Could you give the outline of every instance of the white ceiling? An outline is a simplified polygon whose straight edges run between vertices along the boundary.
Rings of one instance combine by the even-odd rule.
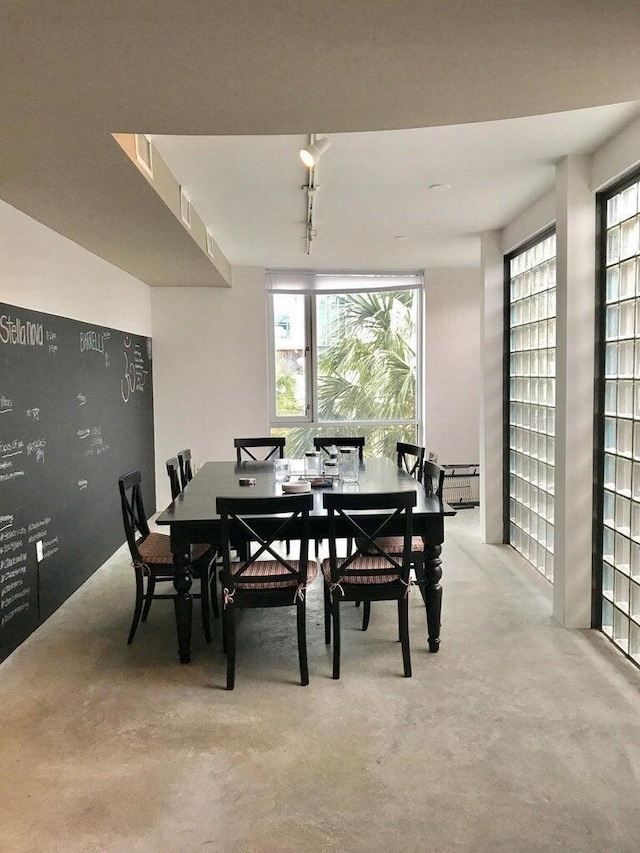
[[[555,163],[566,154],[590,152],[640,111],[639,102],[548,115],[436,128],[330,134],[331,145],[316,168],[316,184],[321,187],[316,199],[314,224],[318,232],[309,256],[306,252],[306,195],[301,188],[309,176],[297,153],[307,142],[305,135],[216,137],[152,136],[153,142],[205,222],[209,225],[231,264],[294,268],[373,269],[474,266],[480,262],[480,232],[505,226],[516,213],[554,187]],[[447,192],[428,189],[433,184],[450,184]]]
[[[578,144],[590,146],[621,114],[584,115],[581,127],[571,129],[576,114],[509,123],[513,119],[601,107],[640,100],[640,7],[637,0],[343,0],[236,0],[151,0],[68,3],[22,0],[4,4],[0,34],[0,198],[150,285],[213,285],[219,279],[206,255],[114,142],[112,133],[190,136],[193,147],[209,148],[207,137],[217,137],[214,159],[175,154],[175,170],[193,169],[193,199],[215,223],[214,236],[233,263],[304,266],[410,267],[470,262],[477,257],[477,231],[499,225],[552,182],[552,162]],[[310,260],[304,253],[304,174],[297,163],[298,140],[272,134],[305,134],[325,131],[333,141],[319,168],[318,235]],[[453,184],[449,195],[431,196],[424,187],[434,180]],[[447,224],[458,221],[457,235]],[[409,241],[391,242],[402,233]]]

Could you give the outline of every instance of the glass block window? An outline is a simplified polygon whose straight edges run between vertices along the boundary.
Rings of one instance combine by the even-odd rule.
[[[556,236],[551,232],[528,247],[507,257],[506,270],[509,315],[508,320],[508,418],[509,446],[508,463],[509,543],[542,574],[553,581],[554,529],[555,392],[556,370]]]
[[[602,194],[599,198],[599,212],[602,225],[600,292],[601,313],[600,321],[602,353],[600,371],[601,405],[600,477],[599,487],[601,506],[599,536],[601,626],[604,633],[631,658],[640,664],[640,289],[638,285],[638,270],[640,266],[639,182],[634,182],[620,190]]]

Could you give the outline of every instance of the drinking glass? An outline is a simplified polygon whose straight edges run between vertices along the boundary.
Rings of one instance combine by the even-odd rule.
[[[339,455],[340,474],[341,480],[346,483],[357,483],[359,478],[359,453],[357,448],[346,448],[339,448],[340,457]]]
[[[304,456],[304,472],[307,477],[317,477],[321,475],[322,471],[321,472],[322,463],[320,453],[320,451],[307,451]]]
[[[275,482],[284,482],[289,480],[290,472],[290,465],[288,459],[278,458],[274,461]]]

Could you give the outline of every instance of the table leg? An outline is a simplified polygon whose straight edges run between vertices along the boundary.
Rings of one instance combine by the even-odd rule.
[[[428,638],[429,651],[433,653],[439,651],[441,616],[442,592],[440,581],[442,576],[441,561],[440,557],[442,550],[441,545],[429,545],[425,544],[423,565],[424,577],[424,599],[426,611]]]
[[[174,585],[176,592],[174,602],[179,654],[180,663],[191,663],[191,632],[193,599],[190,590],[192,583],[189,558],[186,554],[175,554],[174,559],[175,564]]]

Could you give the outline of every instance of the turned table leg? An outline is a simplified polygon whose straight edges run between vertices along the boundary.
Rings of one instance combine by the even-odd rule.
[[[442,576],[441,561],[440,557],[442,549],[441,545],[425,545],[423,564],[424,580],[424,599],[426,611],[429,652],[435,653],[439,650],[440,640],[441,611],[442,599],[442,588],[439,582]]]

